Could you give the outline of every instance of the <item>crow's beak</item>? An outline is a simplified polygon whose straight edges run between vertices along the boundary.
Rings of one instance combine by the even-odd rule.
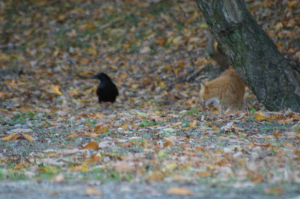
[[[98,79],[98,76],[96,75],[92,76],[91,75],[91,79]]]

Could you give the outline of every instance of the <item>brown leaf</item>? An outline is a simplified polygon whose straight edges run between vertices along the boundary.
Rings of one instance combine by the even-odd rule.
[[[172,146],[172,142],[171,141],[167,141],[162,145],[165,147],[171,147]]]
[[[251,179],[251,182],[258,183],[262,182],[263,181],[263,177],[260,175],[257,176]]]
[[[98,134],[102,134],[103,133],[102,128],[100,125],[98,125],[94,127],[94,132]]]
[[[251,149],[255,146],[254,143],[250,142],[251,143],[245,143],[246,147],[250,149]]]
[[[294,119],[291,118],[290,118],[283,120],[279,120],[278,123],[281,124],[287,124],[292,123],[290,122]]]
[[[137,129],[138,127],[134,122],[132,125],[132,129]]]
[[[195,120],[189,124],[189,127],[193,128],[196,127],[197,120]]]
[[[128,128],[129,125],[127,124],[123,125],[122,127],[124,130]]]
[[[208,151],[207,150],[207,149],[203,147],[195,147],[195,151],[202,152]]]
[[[99,144],[97,142],[93,141],[87,144],[87,145],[82,148],[82,149],[86,149],[97,150],[99,149]]]
[[[174,188],[169,188],[167,191],[168,194],[179,195],[193,195],[193,192],[191,190],[184,188],[176,187],[172,187]]]
[[[121,172],[127,172],[134,171],[135,169],[134,167],[128,164],[124,161],[119,161],[115,163],[114,166],[116,170],[116,171]]]
[[[152,180],[161,181],[164,179],[163,175],[159,172],[152,172],[152,174],[148,177]]]
[[[110,132],[109,131],[109,129],[105,127],[102,129],[104,133]]]
[[[89,187],[88,189],[87,187],[86,194],[87,195],[102,195],[102,192],[97,190],[94,188],[93,187]]]
[[[257,146],[265,148],[268,148],[272,145],[270,143],[260,144],[252,143],[256,146]]]
[[[213,152],[215,153],[222,154],[224,153],[220,150],[218,149]]]
[[[204,170],[202,171],[200,171],[196,172],[196,175],[200,177],[206,177],[211,176],[211,172]]]
[[[72,134],[67,136],[67,140],[73,140],[78,137],[78,134],[76,133],[72,133]]]
[[[280,135],[278,131],[277,130],[274,134],[273,133],[274,137],[278,139],[279,137],[280,139]]]
[[[164,37],[159,37],[155,39],[155,41],[158,45],[163,46],[165,44],[166,40]]]
[[[256,119],[258,121],[272,121],[272,120],[277,118],[277,116],[273,115],[274,116],[270,116],[268,113],[262,112],[256,112],[255,120]]]
[[[278,188],[267,188],[269,189],[265,189],[265,193],[270,194],[274,194],[277,195],[285,193],[284,192],[282,189]]]
[[[300,157],[300,150],[296,150],[295,149],[294,154]]]
[[[24,162],[23,164],[19,164],[14,166],[14,169],[23,169],[27,166],[26,165]]]

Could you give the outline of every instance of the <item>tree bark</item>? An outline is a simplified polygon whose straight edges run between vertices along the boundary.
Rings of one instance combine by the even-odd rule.
[[[223,51],[229,59],[236,72],[253,93],[257,96],[258,100],[270,111],[277,111],[286,108],[290,108],[294,111],[300,112],[300,70],[299,66],[292,63],[286,59],[278,50],[275,44],[259,26],[251,15],[247,10],[244,0],[195,0],[199,7],[202,11],[211,32]]]

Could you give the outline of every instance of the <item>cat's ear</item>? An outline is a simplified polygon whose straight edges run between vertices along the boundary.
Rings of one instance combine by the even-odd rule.
[[[200,83],[201,91],[204,87],[204,84],[202,83]]]

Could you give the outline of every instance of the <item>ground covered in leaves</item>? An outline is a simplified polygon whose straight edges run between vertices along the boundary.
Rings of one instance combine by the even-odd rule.
[[[6,198],[15,198],[17,193],[32,198],[49,197],[74,198],[89,195],[115,198],[126,197],[173,198],[173,195],[200,198],[239,198],[243,196],[249,198],[285,198],[299,195],[300,171],[300,145],[299,114],[286,110],[279,112],[267,112],[248,89],[240,112],[226,114],[222,119],[214,108],[202,106],[199,97],[200,81],[218,76],[218,66],[209,58],[205,49],[208,37],[207,25],[194,1],[175,0],[171,1],[150,0],[98,1],[0,1],[0,89],[0,192],[5,194]],[[281,52],[294,61],[298,61],[300,57],[300,6],[297,0],[277,1],[247,1],[248,8],[260,25],[274,41]],[[95,93],[98,82],[89,78],[97,72],[106,72],[117,85],[120,94],[115,104],[106,107],[98,105]],[[190,78],[192,74],[202,68],[207,69]]]

